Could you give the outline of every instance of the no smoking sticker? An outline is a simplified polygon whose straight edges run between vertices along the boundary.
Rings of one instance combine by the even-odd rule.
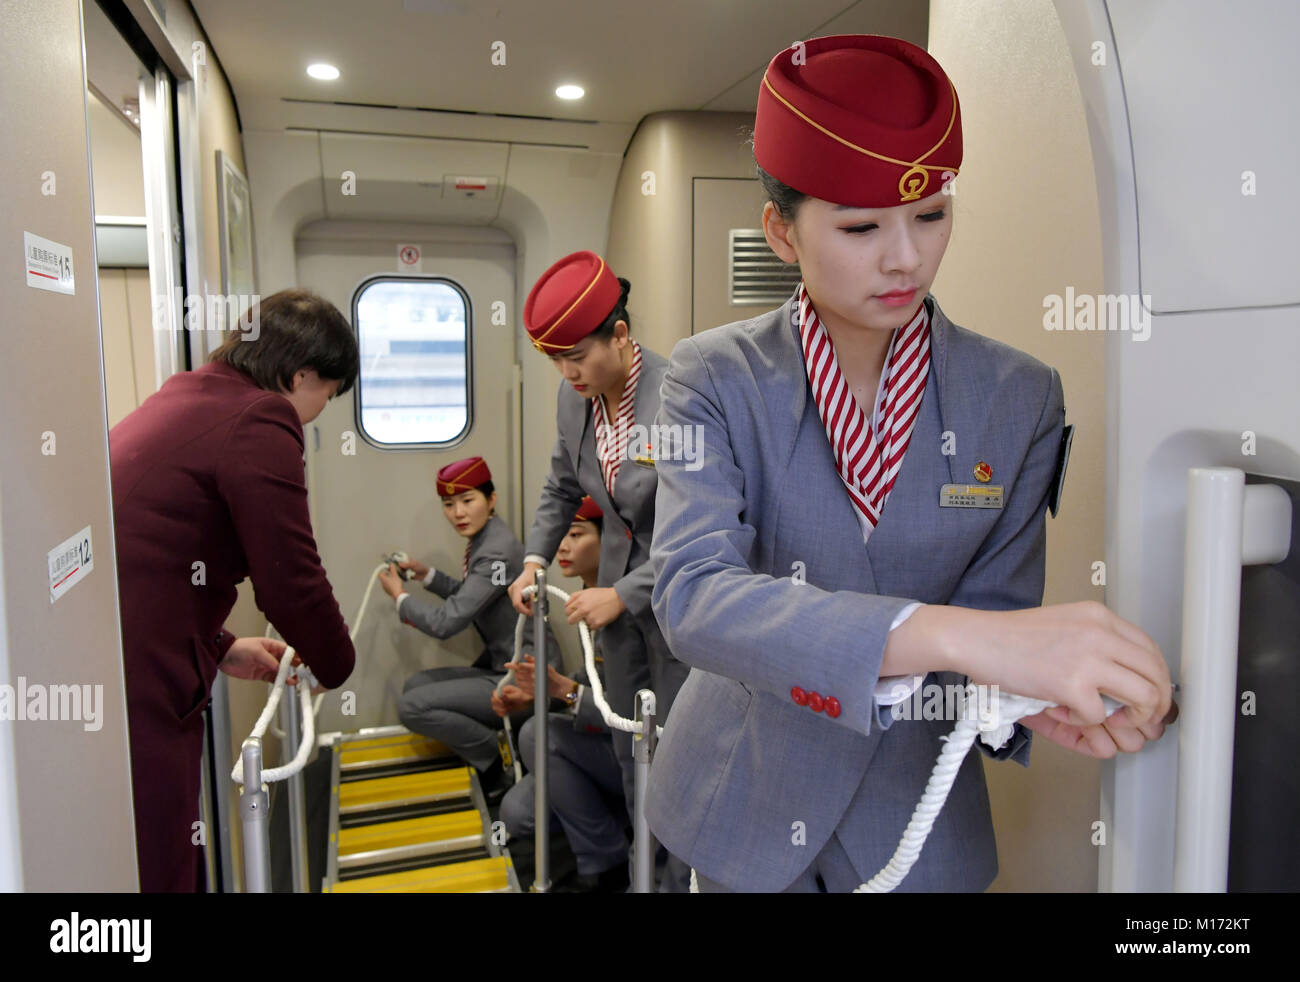
[[[415,244],[399,244],[397,250],[399,272],[422,272],[422,259],[420,246]]]

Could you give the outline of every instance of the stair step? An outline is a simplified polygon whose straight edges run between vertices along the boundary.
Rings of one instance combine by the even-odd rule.
[[[465,810],[450,813],[341,829],[338,836],[338,866],[343,869],[412,857],[483,847],[484,839],[482,816],[477,810]]]
[[[509,858],[502,856],[481,858],[453,864],[360,878],[331,885],[326,892],[340,893],[400,892],[405,893],[482,893],[511,891]]]
[[[454,800],[460,798],[469,799],[471,795],[470,772],[468,766],[340,783],[338,790],[338,811],[340,816],[379,809]]]
[[[340,769],[343,773],[375,767],[454,757],[452,751],[440,742],[418,734],[412,733],[400,736],[346,741],[339,745]]]

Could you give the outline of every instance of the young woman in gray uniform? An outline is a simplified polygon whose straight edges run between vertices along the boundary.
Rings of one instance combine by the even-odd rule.
[[[662,388],[661,426],[696,428],[704,453],[693,468],[661,459],[654,544],[654,611],[674,652],[693,667],[651,769],[647,816],[660,841],[695,867],[701,891],[848,891],[877,874],[895,850],[953,722],[893,710],[919,686],[975,680],[1059,705],[1018,723],[1009,742],[992,756],[1027,763],[1031,733],[1095,757],[1134,751],[1160,736],[1171,701],[1169,669],[1144,632],[1094,603],[1041,607],[1045,568],[1045,516],[1063,472],[1064,395],[1057,371],[1021,352],[951,323],[929,292],[952,231],[952,197],[945,192],[961,163],[961,121],[955,88],[925,50],[895,38],[855,35],[802,41],[773,58],[759,88],[753,148],[770,201],[762,212],[767,241],[780,259],[799,265],[803,281],[786,305],[760,317],[702,332],[677,344]],[[966,756],[927,842],[900,890],[983,891],[998,872],[990,808],[980,759]],[[1102,693],[1128,704],[1107,717]]]
[[[437,639],[447,639],[473,625],[484,642],[484,650],[472,666],[437,668],[419,672],[406,681],[399,703],[400,721],[411,730],[440,740],[478,770],[488,801],[497,801],[509,785],[498,751],[497,732],[503,727],[489,700],[514,653],[514,632],[517,618],[506,589],[522,568],[523,546],[503,520],[494,515],[496,496],[489,468],[480,456],[445,465],[437,474],[437,486],[446,519],[467,542],[460,579],[417,562],[403,563],[442,604],[424,595],[403,593],[400,577],[392,566],[379,576],[382,587],[394,600],[401,621]],[[524,638],[531,647],[531,624]]]
[[[649,684],[656,694],[658,712],[666,727],[676,695],[688,671],[669,649],[649,604],[655,575],[648,558],[654,530],[657,480],[655,450],[646,436],[659,410],[659,390],[668,362],[631,338],[626,304],[630,283],[615,276],[601,256],[582,250],[558,260],[535,282],[523,311],[525,326],[537,350],[548,356],[563,377],[557,397],[557,438],[550,470],[527,541],[524,572],[509,589],[517,611],[529,612],[532,606],[522,601],[522,590],[532,583],[535,571],[548,565],[586,494],[591,496],[604,512],[599,587],[576,594],[565,610],[570,624],[584,619],[591,629],[602,629],[611,708],[624,717],[633,715],[635,692]],[[612,736],[624,773],[624,783],[629,809],[634,799],[631,735],[620,731]],[[674,863],[663,887],[669,890],[686,889],[689,871]]]

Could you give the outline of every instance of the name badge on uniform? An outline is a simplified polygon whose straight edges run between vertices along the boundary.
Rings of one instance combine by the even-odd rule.
[[[655,467],[655,461],[653,457],[649,456],[635,456],[632,458],[634,463],[653,468]]]
[[[939,502],[940,507],[974,508],[1002,508],[1004,503],[1004,489],[1002,485],[979,484],[975,485],[957,484],[943,484],[940,489]]]

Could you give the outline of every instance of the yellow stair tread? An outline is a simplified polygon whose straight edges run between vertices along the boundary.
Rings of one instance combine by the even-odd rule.
[[[463,767],[362,780],[340,784],[338,790],[340,810],[407,800],[428,800],[451,797],[468,796],[470,792],[470,768]]]
[[[384,761],[393,759],[424,758],[434,759],[451,755],[451,750],[439,741],[417,734],[411,733],[403,735],[344,742],[340,746],[340,760],[343,765]]]
[[[458,863],[356,879],[334,884],[328,892],[336,893],[417,892],[445,893],[501,892],[510,890],[507,859],[503,857],[486,857]]]
[[[385,849],[471,837],[482,838],[483,822],[480,813],[474,809],[457,812],[340,829],[338,835],[338,854],[342,856]]]

